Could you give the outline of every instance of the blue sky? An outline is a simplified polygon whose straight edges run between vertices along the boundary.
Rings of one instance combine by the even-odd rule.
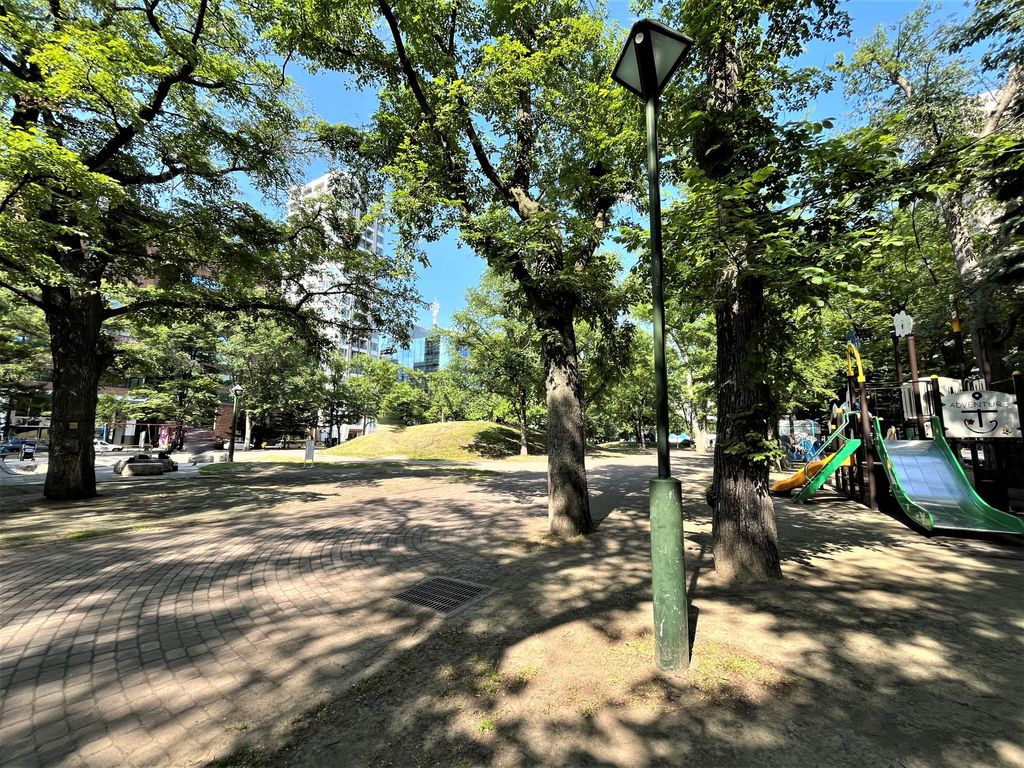
[[[426,250],[431,266],[419,269],[418,288],[428,304],[436,300],[440,306],[438,321],[442,326],[448,324],[453,313],[463,307],[465,290],[476,284],[484,268],[484,261],[460,245],[454,233],[436,243],[428,244]],[[289,72],[302,89],[309,104],[325,120],[359,125],[368,122],[376,106],[375,93],[360,92],[347,88],[345,76],[331,72],[309,73],[294,65]],[[852,52],[855,41],[868,35],[879,25],[890,25],[923,4],[917,0],[851,0],[843,6],[852,17],[853,39],[833,43],[813,42],[801,58],[800,63],[809,66],[828,67],[840,51]],[[810,115],[816,119],[835,118],[839,126],[849,126],[859,119],[845,103],[840,89],[822,97],[811,108]],[[635,20],[626,0],[611,0],[609,7],[613,18],[626,28]],[[942,13],[965,15],[965,3],[952,0],[936,3]],[[319,175],[328,168],[323,161],[308,167],[307,180]],[[418,324],[429,325],[431,312],[427,308],[420,313]]]

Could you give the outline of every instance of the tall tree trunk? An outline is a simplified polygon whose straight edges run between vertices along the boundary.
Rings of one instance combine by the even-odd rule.
[[[520,432],[520,455],[525,456],[529,455],[528,445],[527,422],[527,396],[525,392],[521,392],[518,406],[518,416]]]
[[[715,571],[726,581],[747,581],[781,577],[774,509],[768,490],[768,462],[753,455],[766,450],[770,409],[770,391],[764,375],[767,361],[758,340],[765,307],[764,285],[759,277],[744,277],[736,281],[730,302],[722,302],[716,307],[717,345],[718,418],[715,451],[713,534]]]
[[[44,497],[54,500],[68,500],[94,497],[96,493],[95,462],[93,441],[97,403],[97,392],[100,376],[109,359],[101,334],[102,316],[102,300],[98,292],[78,294],[64,288],[46,288],[43,292],[45,314],[50,333],[53,368],[53,390],[49,436],[48,467],[44,488]]]
[[[245,420],[244,443],[242,450],[246,451],[252,443],[253,437],[253,428],[254,428],[252,416],[250,410],[246,409],[245,414]]]
[[[548,414],[548,464],[549,524],[551,535],[570,536],[592,533],[593,529],[585,465],[585,427],[583,415],[583,394],[578,361],[576,341],[571,312],[557,313],[552,311],[544,319],[542,350],[545,368],[546,401]]]
[[[726,581],[760,580],[781,577],[774,509],[768,490],[768,461],[757,457],[767,451],[768,422],[771,414],[771,394],[766,379],[766,355],[760,347],[766,310],[763,280],[729,258],[723,260],[715,311],[717,327],[716,381],[718,389],[714,473],[713,549],[716,573]],[[738,138],[734,134],[735,113],[739,110],[740,58],[735,40],[736,30],[723,30],[717,51],[709,65],[708,80],[712,92],[709,109],[716,119],[707,134],[695,147],[695,158],[710,179],[724,181],[732,170]],[[737,215],[724,209],[720,216]]]
[[[962,284],[969,296],[972,345],[979,368],[987,382],[1009,379],[1011,373],[1004,362],[1005,351],[997,341],[1000,332],[991,316],[991,306],[986,297],[979,294],[976,285],[980,275],[974,248],[967,222],[967,216],[961,191],[956,191],[939,198],[949,239]]]
[[[694,390],[692,370],[687,360],[687,368],[686,372],[687,382],[687,396],[691,406],[691,427],[693,431],[692,437],[694,448],[697,453],[704,453],[707,449],[707,434],[704,426],[701,420],[701,408],[696,399]],[[677,343],[677,348],[680,348]]]

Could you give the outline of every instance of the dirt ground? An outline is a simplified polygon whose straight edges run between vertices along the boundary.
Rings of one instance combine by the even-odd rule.
[[[888,517],[827,495],[812,506],[777,503],[785,578],[781,583],[730,590],[714,583],[708,508],[698,501],[708,477],[708,461],[693,456],[682,473],[684,480],[692,658],[689,670],[674,676],[653,670],[646,527],[641,498],[612,506],[594,538],[559,543],[545,539],[543,519],[490,564],[491,595],[445,620],[441,629],[349,689],[323,702],[273,739],[248,743],[222,765],[327,766],[787,766],[867,766],[911,768],[1024,765],[1021,718],[1024,622],[1022,550],[1017,542],[928,538]]]
[[[592,461],[589,474],[598,533],[562,543],[545,537],[543,463],[506,462],[450,469],[411,466],[253,467],[223,470],[182,483],[108,484],[101,499],[60,509],[24,496],[3,512],[8,546],[70,537],[68,531],[91,530],[94,537],[127,527],[229,525],[236,518],[256,531],[268,510],[359,515],[386,528],[390,513],[426,530],[443,510],[462,510],[468,525],[461,541],[447,538],[443,550],[458,557],[458,577],[488,587],[486,594],[446,617],[400,604],[403,611],[423,615],[414,637],[380,638],[389,651],[366,659],[363,671],[308,700],[305,714],[279,713],[230,725],[220,766],[614,766],[624,768],[688,765],[731,766],[929,768],[1024,766],[1024,656],[1024,554],[1018,541],[926,537],[897,520],[825,494],[808,506],[777,502],[784,581],[732,589],[714,582],[709,509],[702,500],[710,475],[709,458],[686,453],[674,458],[673,472],[683,481],[692,657],[689,669],[674,676],[653,670],[646,480],[652,473],[652,456],[611,456]],[[40,545],[40,553],[58,547],[69,555],[80,544]],[[488,526],[488,516],[499,514],[503,524]]]

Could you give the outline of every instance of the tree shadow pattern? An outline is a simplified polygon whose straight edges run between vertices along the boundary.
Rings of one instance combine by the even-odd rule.
[[[577,703],[563,711],[497,713],[477,731],[460,727],[458,703],[469,696],[483,712],[534,687],[530,674],[497,674],[531,640],[579,626],[617,647],[637,642],[621,619],[650,609],[646,510],[648,466],[610,462],[593,464],[589,474],[600,531],[586,540],[556,543],[541,539],[545,476],[527,469],[453,485],[442,470],[356,480],[363,494],[355,504],[289,476],[273,487],[310,495],[258,512],[193,528],[10,552],[0,599],[0,687],[4,688],[0,761],[5,765],[178,765],[222,759],[221,764],[332,765],[422,765],[674,765],[697,760],[716,765],[1013,765],[1019,750],[1021,571],[1016,557],[991,557],[921,537],[898,523],[845,502],[801,508],[778,504],[786,581],[745,590],[716,586],[711,577],[709,511],[702,499],[710,463],[703,457],[681,457],[673,468],[683,481],[695,670],[742,627],[755,642],[750,655],[785,673],[762,687],[768,697],[710,694],[690,679],[644,672],[630,682],[629,694],[653,705],[654,716],[638,717],[635,706],[600,700],[589,713]],[[494,588],[486,598],[446,618],[390,600],[391,595],[431,574],[472,580]]]

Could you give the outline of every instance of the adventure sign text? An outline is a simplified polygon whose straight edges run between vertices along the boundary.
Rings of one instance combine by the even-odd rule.
[[[942,396],[943,411],[942,415],[947,438],[1021,438],[1021,428],[1015,395],[992,391],[974,391],[947,394]]]

